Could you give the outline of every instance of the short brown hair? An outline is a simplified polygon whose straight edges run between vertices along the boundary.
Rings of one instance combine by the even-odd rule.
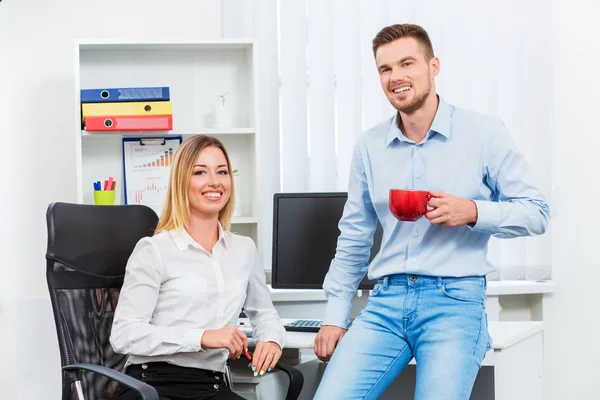
[[[373,54],[375,55],[380,46],[404,37],[411,37],[417,40],[423,47],[425,51],[425,56],[428,61],[434,57],[433,47],[427,32],[419,25],[411,24],[394,24],[386,27],[379,31],[372,42]]]
[[[166,194],[163,210],[156,229],[154,233],[155,235],[164,230],[171,230],[185,227],[189,220],[190,212],[188,192],[195,161],[199,153],[204,149],[208,147],[215,147],[221,150],[225,157],[229,173],[232,173],[231,165],[229,157],[225,147],[221,141],[213,136],[201,135],[194,135],[183,142],[181,146],[176,150],[173,163],[171,167],[169,182]],[[219,213],[218,219],[224,230],[229,230],[233,213],[235,198],[235,191],[233,179],[231,185],[231,194],[227,203]]]

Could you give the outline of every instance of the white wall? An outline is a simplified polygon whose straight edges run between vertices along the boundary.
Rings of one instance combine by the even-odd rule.
[[[60,399],[60,364],[55,330],[45,280],[45,259],[46,239],[45,210],[51,201],[76,201],[74,122],[77,108],[74,90],[74,38],[221,38],[221,0],[171,0],[167,2],[156,0],[109,0],[103,1],[81,0],[5,0],[0,3],[0,137],[3,143],[5,168],[0,168],[0,220],[2,224],[0,295],[0,397],[4,399]]]
[[[598,345],[599,313],[600,250],[599,241],[600,215],[597,211],[596,199],[600,198],[598,155],[600,147],[600,128],[598,124],[600,77],[597,70],[600,63],[600,43],[598,39],[598,22],[600,15],[600,3],[595,0],[553,0],[554,48],[554,128],[558,138],[555,155],[559,180],[558,200],[554,212],[555,216],[553,241],[554,255],[554,276],[558,286],[553,301],[554,308],[545,334],[546,395],[544,399],[552,400],[575,399],[600,399],[600,381],[599,377],[600,349]]]
[[[221,2],[213,0],[130,1],[4,0],[0,4],[0,137],[3,143],[5,168],[0,168],[0,221],[3,226],[0,243],[2,257],[0,283],[0,398],[29,400],[59,398],[60,388],[59,362],[54,329],[44,276],[46,239],[44,213],[49,201],[76,201],[75,153],[72,122],[75,116],[72,42],[74,38],[147,37],[153,38],[217,37],[221,35]],[[546,400],[598,398],[600,391],[598,372],[600,353],[597,343],[598,297],[595,283],[600,281],[600,251],[597,228],[600,224],[595,202],[600,195],[600,186],[596,184],[597,164],[600,136],[595,117],[598,113],[600,82],[597,72],[600,50],[596,28],[600,9],[597,0],[553,0],[555,115],[554,127],[558,137],[553,163],[560,185],[554,210],[553,249],[554,272],[558,287],[546,334]]]

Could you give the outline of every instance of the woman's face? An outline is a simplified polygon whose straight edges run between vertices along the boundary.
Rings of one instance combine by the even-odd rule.
[[[209,217],[218,216],[218,214],[225,206],[230,198],[232,186],[230,173],[224,153],[217,147],[210,146],[203,149],[198,155],[194,163],[193,169],[188,192],[191,213]]]

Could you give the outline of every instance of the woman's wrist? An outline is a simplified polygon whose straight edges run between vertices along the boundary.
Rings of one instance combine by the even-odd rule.
[[[281,352],[281,347],[277,342],[273,341],[269,341],[266,343],[271,343],[277,346]]]

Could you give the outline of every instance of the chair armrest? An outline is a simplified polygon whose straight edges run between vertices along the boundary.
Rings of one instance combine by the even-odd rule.
[[[121,383],[139,393],[142,400],[159,400],[159,396],[155,388],[132,377],[112,369],[93,364],[81,363],[79,364],[75,364],[64,366],[62,370],[69,371],[84,370],[100,374],[118,382]]]
[[[286,396],[286,400],[295,400],[298,398],[303,387],[304,379],[303,375],[300,371],[293,367],[284,363],[278,362],[274,367],[284,372],[288,375],[290,381],[287,392]]]

